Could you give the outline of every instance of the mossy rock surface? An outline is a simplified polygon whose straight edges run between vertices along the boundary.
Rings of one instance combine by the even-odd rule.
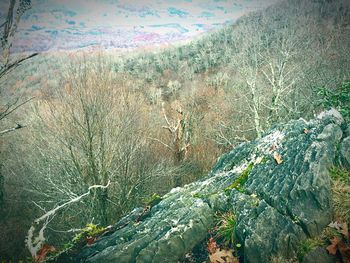
[[[241,244],[245,262],[267,262],[273,256],[294,257],[300,241],[319,234],[331,220],[331,186],[328,168],[333,165],[337,155],[337,146],[342,142],[344,135],[344,120],[336,110],[323,113],[311,121],[297,120],[275,126],[260,139],[239,145],[230,152],[222,156],[206,178],[180,188],[176,188],[161,198],[159,203],[151,207],[148,216],[138,221],[142,209],[137,209],[117,223],[114,231],[98,240],[94,244],[84,247],[72,261],[77,262],[160,262],[177,262],[207,238],[209,229],[213,228],[215,213],[231,211],[235,214],[237,222],[236,229],[236,240]],[[239,181],[239,187],[229,187]]]

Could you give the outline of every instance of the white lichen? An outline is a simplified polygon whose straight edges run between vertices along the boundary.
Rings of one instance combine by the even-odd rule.
[[[169,238],[173,233],[178,232],[183,232],[183,229],[185,229],[185,225],[181,225],[183,224],[179,225],[175,227],[172,228],[168,231],[167,232],[164,237],[164,239],[169,239]]]
[[[273,149],[274,148],[278,149],[282,147],[282,140],[284,139],[285,135],[282,131],[277,130],[272,133],[266,136],[259,141],[259,145],[257,146],[257,150],[265,154],[270,154]]]
[[[182,188],[181,187],[177,187],[172,189],[171,189],[169,193],[170,194],[179,193],[177,192],[181,191]]]
[[[201,199],[195,199],[194,206],[198,208],[198,207],[202,207],[206,205],[206,203]]]

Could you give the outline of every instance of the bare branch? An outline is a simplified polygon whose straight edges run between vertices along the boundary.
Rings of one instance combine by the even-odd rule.
[[[172,151],[174,151],[174,149],[170,146],[166,144],[160,140],[155,138],[149,137],[146,138],[156,141],[160,143],[171,150]]]
[[[163,114],[166,122],[169,127],[172,126],[169,121],[166,115],[164,108],[163,109]]]
[[[17,124],[16,127],[11,128],[1,131],[0,132],[0,136],[1,136],[7,133],[15,131],[22,128],[26,127],[26,125]]]
[[[170,133],[174,133],[174,131],[171,127],[167,126],[162,126],[163,129],[167,129]]]
[[[50,218],[54,217],[57,211],[71,204],[79,201],[83,198],[90,194],[92,189],[105,189],[109,187],[110,183],[110,181],[108,181],[107,185],[94,185],[89,187],[87,192],[72,199],[60,205],[49,211],[40,217],[34,220],[33,224],[32,225],[28,231],[27,236],[25,243],[33,258],[37,255],[37,253],[44,243],[46,239],[45,240],[44,232],[47,226],[50,221]],[[39,224],[39,223],[45,221],[40,229],[37,237],[34,237],[34,232],[36,228],[35,226]]]
[[[28,99],[15,106],[14,105],[17,103],[18,99],[13,103],[15,104],[7,106],[7,109],[2,112],[0,112],[0,120],[4,119],[6,117],[16,110],[20,107],[24,105],[34,99],[36,97],[32,97]],[[14,106],[15,107],[11,109],[12,106]]]
[[[29,59],[38,55],[40,53],[34,53],[32,54],[17,60],[9,64],[5,64],[5,65],[0,71],[0,78],[1,78],[7,74],[18,66],[24,61]]]

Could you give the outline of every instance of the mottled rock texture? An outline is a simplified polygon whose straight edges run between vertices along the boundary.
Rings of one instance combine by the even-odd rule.
[[[147,215],[139,216],[143,209],[136,209],[115,226],[112,232],[96,241],[93,245],[86,246],[71,260],[75,262],[177,262],[197,244],[203,241],[214,224],[215,213],[219,211],[233,211],[237,218],[236,234],[238,242],[242,244],[244,262],[267,262],[274,255],[289,257],[293,256],[300,241],[307,237],[319,234],[326,225],[330,223],[332,214],[330,180],[328,169],[340,155],[339,151],[348,145],[340,147],[345,137],[346,126],[343,119],[337,111],[332,110],[323,113],[311,121],[297,120],[275,126],[260,139],[239,145],[230,152],[222,156],[208,176],[202,180],[171,191],[165,195],[160,203],[151,208]]]
[[[335,256],[328,254],[327,250],[325,248],[317,247],[304,256],[302,263],[336,263],[337,261]]]
[[[350,170],[350,136],[349,136],[342,141],[340,150],[341,154],[341,161],[344,167],[345,167]]]

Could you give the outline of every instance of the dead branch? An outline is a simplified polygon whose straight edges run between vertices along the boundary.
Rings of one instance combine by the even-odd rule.
[[[1,131],[0,132],[0,136],[1,136],[7,133],[15,131],[22,128],[26,127],[26,125],[17,124],[15,127],[11,128]]]
[[[105,189],[109,187],[110,183],[110,181],[108,181],[107,185],[94,185],[89,187],[87,192],[72,199],[60,205],[49,211],[40,217],[36,219],[35,219],[27,233],[27,237],[25,241],[26,245],[32,256],[34,258],[36,257],[37,253],[43,245],[46,239],[45,240],[44,232],[47,227],[47,226],[54,216],[55,216],[56,212],[65,207],[71,204],[79,201],[90,194],[92,189],[99,189],[97,188]],[[36,229],[36,225],[40,225],[40,222],[44,222],[36,237],[34,237],[34,233]]]
[[[24,61],[34,57],[38,55],[40,53],[34,53],[32,54],[17,60],[11,63],[4,65],[2,69],[0,71],[0,78],[1,78],[17,67]]]

